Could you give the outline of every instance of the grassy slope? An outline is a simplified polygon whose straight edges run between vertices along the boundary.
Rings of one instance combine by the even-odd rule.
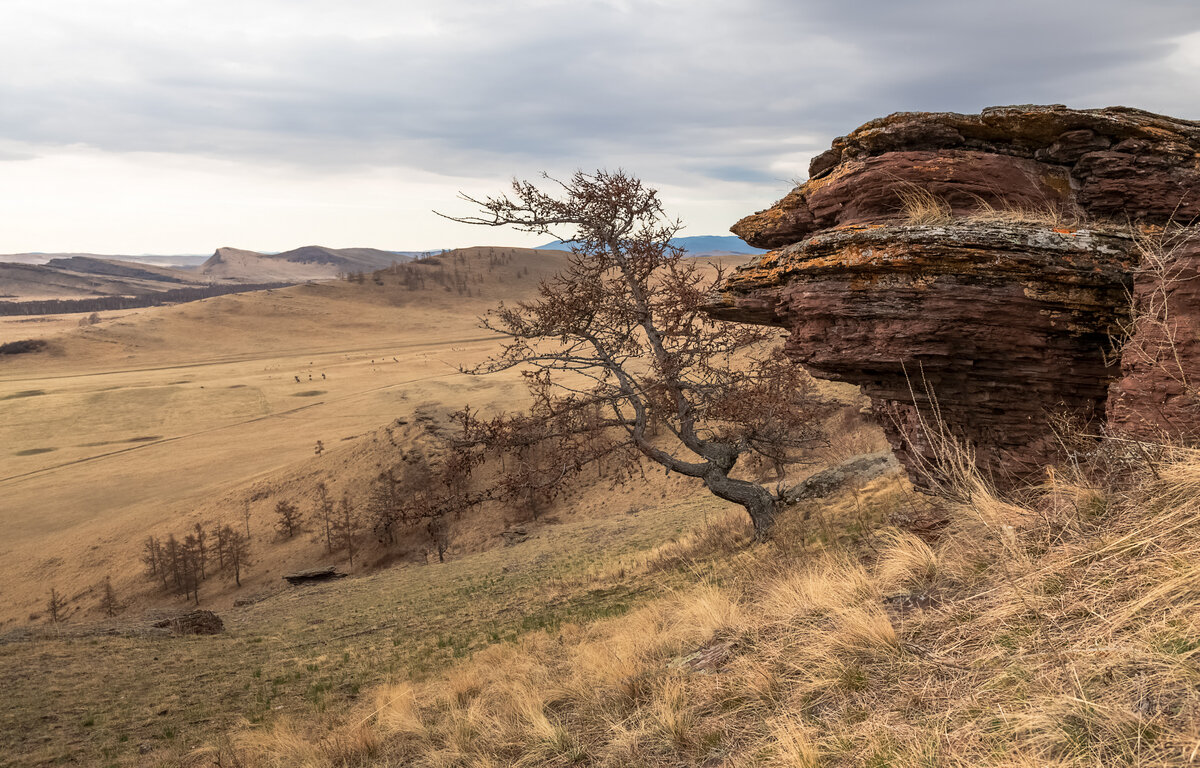
[[[407,565],[325,585],[287,589],[253,605],[222,612],[228,632],[220,636],[181,638],[103,636],[77,625],[65,625],[61,639],[51,633],[37,640],[0,644],[0,685],[6,693],[0,714],[0,765],[84,764],[117,765],[170,764],[239,722],[314,717],[325,711],[340,711],[386,680],[439,674],[457,659],[490,645],[511,642],[523,635],[624,612],[669,586],[685,584],[697,577],[689,570],[650,571],[636,567],[655,546],[685,535],[722,506],[707,495],[682,493],[656,507],[595,518],[581,516],[532,530],[530,540],[431,565]],[[145,744],[150,756],[138,753]]]
[[[798,512],[786,520],[775,543],[719,558],[704,584],[665,597],[622,618],[533,635],[492,649],[437,679],[396,682],[348,713],[247,732],[212,754],[254,765],[566,766],[1158,766],[1193,764],[1200,752],[1200,453],[1180,452],[1156,471],[1120,488],[1054,480],[1021,504],[1004,502],[975,485],[967,501],[945,503],[956,522],[933,546],[886,526],[887,512],[919,503],[893,480],[881,480],[802,521]],[[706,647],[717,657],[701,672],[677,662]]]

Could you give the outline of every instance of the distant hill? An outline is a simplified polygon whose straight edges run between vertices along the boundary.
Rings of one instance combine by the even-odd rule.
[[[184,287],[205,285],[213,281],[202,277],[189,270],[77,255],[66,257],[54,258],[45,264],[14,263],[0,262],[0,299],[24,301],[52,299],[68,300],[116,296],[135,296],[151,294]]]
[[[58,253],[29,252],[4,255],[0,253],[0,263],[45,264],[58,259],[85,258],[109,261],[119,261],[162,266],[187,268],[197,266],[204,262],[209,257],[201,254],[179,254],[169,255],[151,254],[129,255],[108,255],[89,253]]]
[[[270,254],[227,247],[218,248],[211,257],[200,266],[199,272],[208,278],[231,279],[254,282],[322,280],[353,272],[369,272],[412,260],[410,254],[369,248],[349,248],[337,249],[312,245],[278,253]]]
[[[690,236],[674,238],[671,243],[681,248],[690,256],[705,256],[729,254],[750,255],[764,253],[765,251],[748,245],[737,236]],[[538,247],[539,249],[560,250],[569,250],[570,246],[562,241],[555,241]]]

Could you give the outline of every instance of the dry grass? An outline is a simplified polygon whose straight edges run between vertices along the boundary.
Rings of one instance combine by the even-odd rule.
[[[973,195],[972,211],[964,216],[956,216],[954,209],[948,200],[914,183],[909,182],[896,185],[895,192],[899,201],[899,216],[907,225],[948,225],[960,220],[972,223],[1021,224],[1060,229],[1078,227],[1083,219],[1080,211],[1047,202],[1043,205],[1030,205],[1008,204],[997,207],[979,195]]]
[[[900,214],[906,223],[913,225],[939,225],[952,223],[954,218],[953,210],[945,199],[916,184],[906,183],[897,186],[896,193],[900,203]]]
[[[250,765],[371,765],[814,766],[1185,766],[1200,756],[1200,452],[1175,450],[1156,473],[1121,488],[1098,488],[1079,478],[1053,480],[1019,506],[993,497],[981,483],[957,502],[955,524],[935,546],[900,531],[877,531],[872,547],[811,549],[800,559],[776,545],[734,550],[715,580],[672,594],[621,618],[539,635],[484,651],[450,677],[397,688],[383,699],[402,703],[345,717],[341,725],[312,737],[300,750],[294,725],[246,737],[239,754]],[[670,661],[701,648],[726,648],[713,668],[693,669]],[[331,735],[339,733],[347,751],[330,755]],[[931,598],[924,608],[900,599],[917,593]],[[876,494],[903,494],[895,485]]]

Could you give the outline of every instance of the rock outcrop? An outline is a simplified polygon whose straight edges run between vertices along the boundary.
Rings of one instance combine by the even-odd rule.
[[[1124,108],[1077,111],[1058,106],[989,108],[979,115],[901,113],[865,124],[812,161],[809,179],[771,208],[741,220],[731,229],[752,245],[775,249],[734,273],[708,303],[710,313],[727,319],[779,325],[790,330],[787,353],[816,376],[859,384],[870,397],[894,448],[913,478],[920,482],[939,461],[946,434],[973,444],[978,466],[1000,482],[1038,475],[1057,447],[1051,423],[1060,417],[1098,428],[1108,412],[1116,425],[1159,424],[1161,413],[1197,424],[1187,383],[1169,382],[1148,360],[1167,354],[1153,339],[1155,323],[1142,321],[1131,342],[1145,338],[1152,354],[1126,343],[1119,363],[1112,351],[1129,325],[1129,294],[1152,295],[1151,272],[1142,264],[1146,238],[1200,216],[1200,124]],[[1185,380],[1200,379],[1200,350],[1192,350],[1200,324],[1200,281],[1187,279],[1200,262],[1185,248],[1172,255],[1172,303],[1182,305],[1171,352],[1182,352]],[[1167,406],[1148,409],[1144,400],[1152,391]],[[1109,386],[1121,389],[1110,404]]]
[[[1180,440],[1193,443],[1200,439],[1200,271],[1200,230],[1194,227],[1171,237],[1151,237],[1138,242],[1139,266],[1135,274],[1132,309],[1120,354],[1121,377],[1110,388],[1107,410],[1110,429],[1119,433],[1151,441]]]

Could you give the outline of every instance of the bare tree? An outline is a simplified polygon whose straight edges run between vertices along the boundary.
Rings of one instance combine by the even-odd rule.
[[[180,570],[182,581],[181,585],[185,599],[191,594],[197,606],[199,603],[198,592],[202,578],[202,560],[200,543],[194,534],[188,534],[179,546]]]
[[[303,530],[303,522],[301,514],[297,506],[281,499],[275,507],[276,519],[275,529],[284,538],[290,539]]]
[[[361,518],[351,503],[348,495],[344,494],[340,502],[334,522],[333,529],[333,538],[339,548],[346,550],[350,569],[352,568],[356,550],[357,540],[361,527]]]
[[[228,541],[226,530],[231,528],[227,525],[223,526],[217,524],[211,531],[210,536],[214,542],[214,547],[218,562],[218,571],[223,573],[226,568],[227,564]]]
[[[314,521],[324,536],[327,553],[333,553],[333,533],[335,512],[333,499],[330,497],[327,485],[323,482],[319,482],[316,487],[318,496],[317,506],[312,515]]]
[[[143,543],[142,561],[145,567],[145,572],[148,578],[158,578],[162,580],[164,590],[168,589],[169,566],[165,561],[162,544],[159,539],[152,535],[147,537]]]
[[[396,528],[405,512],[406,496],[401,487],[401,483],[392,469],[380,473],[372,483],[368,496],[366,505],[368,518],[378,541],[387,547],[396,542]]]
[[[66,598],[58,593],[56,588],[52,587],[46,606],[52,622],[57,624],[64,616],[65,609],[68,604]]]
[[[222,532],[225,542],[225,547],[227,567],[232,573],[235,579],[235,583],[240,587],[240,576],[244,569],[252,564],[248,539],[235,529],[228,525],[223,527]]]
[[[115,592],[112,586],[110,577],[106,576],[102,586],[102,592],[100,604],[100,608],[107,616],[112,617],[121,612],[123,606],[116,596]]]
[[[742,455],[760,453],[795,462],[799,450],[821,440],[809,380],[798,367],[788,364],[773,347],[776,330],[715,320],[702,310],[706,297],[723,278],[723,269],[703,270],[670,242],[683,225],[667,217],[656,192],[622,171],[576,174],[567,181],[548,179],[549,193],[526,181],[514,181],[511,194],[482,200],[461,196],[481,209],[479,214],[449,219],[486,226],[508,226],[574,243],[566,269],[540,284],[538,299],[492,310],[483,326],[511,338],[500,355],[472,372],[487,373],[518,367],[527,369],[543,419],[573,429],[578,415],[600,406],[605,416],[589,424],[592,431],[619,431],[620,447],[683,475],[701,480],[714,495],[744,507],[761,538],[769,531],[782,498],[760,484],[731,474]],[[667,440],[653,436],[659,426],[669,433]]]
[[[206,544],[208,536],[201,523],[198,522],[194,524],[195,551],[197,565],[199,573],[199,578],[202,580],[206,578],[206,561],[207,557]]]

